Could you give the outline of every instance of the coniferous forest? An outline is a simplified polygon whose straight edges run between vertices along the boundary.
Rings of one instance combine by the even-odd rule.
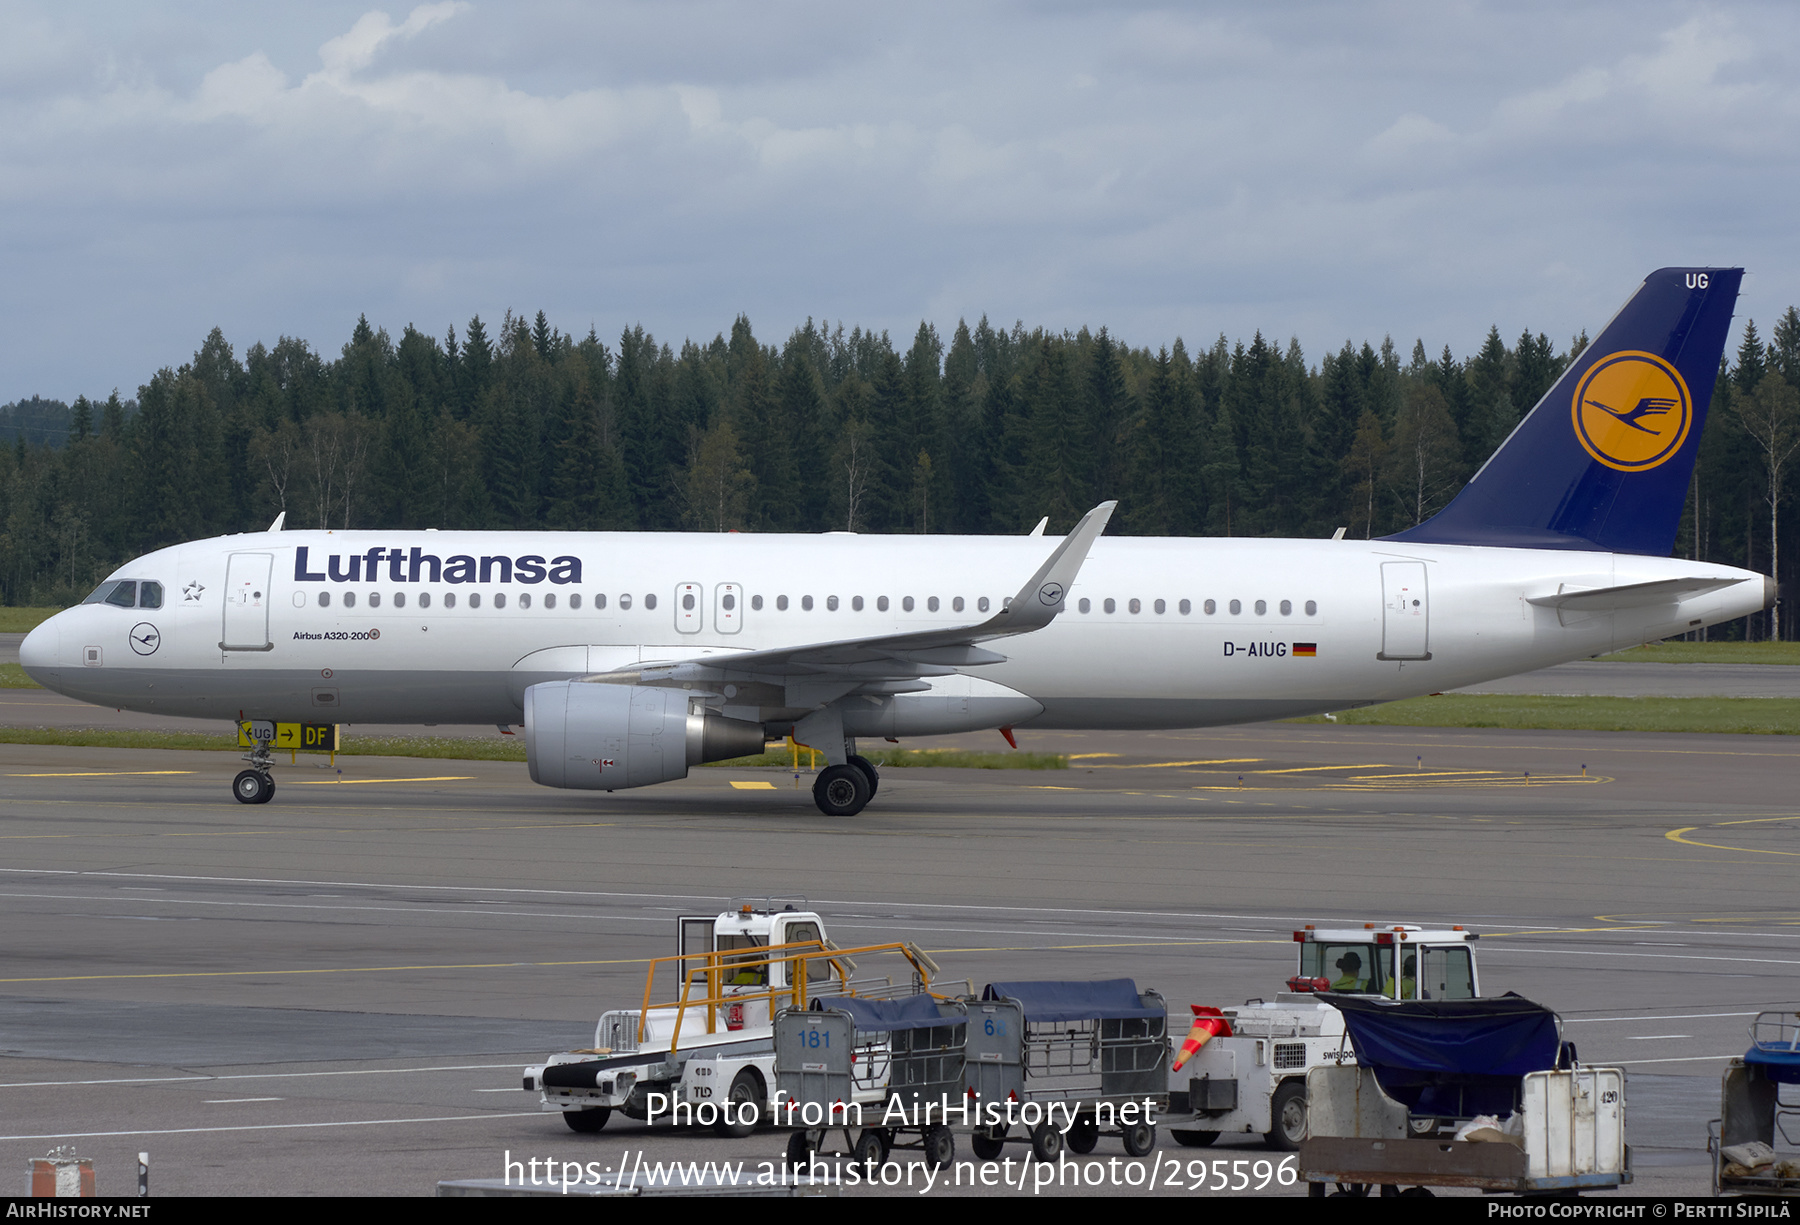
[[[262,528],[284,510],[289,528],[525,528],[675,531],[1025,533],[1044,515],[1056,534],[1099,500],[1119,498],[1113,534],[1375,537],[1422,521],[1450,499],[1587,342],[1575,336],[1566,348],[1528,330],[1509,346],[1496,327],[1473,356],[1352,343],[1311,363],[1298,344],[1219,339],[1208,348],[1134,348],[1109,334],[958,325],[948,339],[925,324],[902,350],[884,333],[805,324],[777,345],[760,342],[744,317],[707,343],[666,344],[635,327],[612,342],[558,332],[541,312],[429,335],[407,326],[397,338],[361,319],[334,360],[289,337],[238,354],[216,328],[187,363],[154,372],[133,396],[21,401],[0,409],[0,602],[71,604],[124,559],[183,540]],[[1800,434],[1800,313],[1790,306],[1764,341],[1753,322],[1722,366],[1676,553],[1770,572],[1796,528],[1788,497]],[[1712,630],[1712,635],[1766,637],[1767,615]]]

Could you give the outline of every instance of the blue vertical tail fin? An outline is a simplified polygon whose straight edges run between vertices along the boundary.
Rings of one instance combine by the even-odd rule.
[[[1665,556],[1672,550],[1743,272],[1740,268],[1664,268],[1653,273],[1450,504],[1430,520],[1386,539],[1409,542],[1590,550]]]

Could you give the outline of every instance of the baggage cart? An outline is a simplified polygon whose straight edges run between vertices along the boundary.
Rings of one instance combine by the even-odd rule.
[[[1093,1151],[1101,1134],[1119,1135],[1128,1154],[1142,1157],[1154,1149],[1156,1117],[1168,1107],[1169,1046],[1166,1003],[1157,991],[1139,991],[1133,980],[1001,982],[987,984],[979,1001],[970,1002],[971,1054],[966,1064],[968,1097],[977,1114],[970,1146],[985,1161],[998,1157],[1010,1134],[1010,1117],[1021,1124],[1035,1159],[1055,1162],[1066,1148],[1079,1155]]]
[[[885,1164],[894,1148],[918,1148],[933,1168],[946,1168],[954,1158],[954,1138],[949,1123],[962,1114],[968,1020],[966,1004],[922,994],[887,1000],[844,997],[817,1000],[809,1009],[783,1009],[775,1019],[776,1125],[793,1129],[785,1152],[790,1169],[805,1170],[833,1132],[843,1133],[846,1156],[873,1168]]]
[[[1792,1012],[1762,1012],[1750,1026],[1752,1045],[1743,1057],[1731,1059],[1722,1077],[1720,1117],[1708,1123],[1708,1147],[1712,1168],[1712,1192],[1716,1196],[1800,1197],[1800,1102],[1782,1095],[1782,1086],[1800,1084],[1800,1015]]]
[[[1404,1002],[1363,997],[1324,997],[1343,1012],[1358,1065],[1313,1068],[1306,1077],[1312,1130],[1299,1148],[1299,1173],[1313,1195],[1366,1195],[1372,1186],[1385,1195],[1429,1196],[1434,1185],[1526,1194],[1612,1189],[1632,1181],[1629,1150],[1624,1141],[1624,1074],[1621,1069],[1577,1066],[1554,1013],[1515,994],[1491,999]],[[1407,1121],[1418,1114],[1463,1121],[1486,1115],[1504,1122],[1476,1133],[1483,1139],[1410,1138]]]

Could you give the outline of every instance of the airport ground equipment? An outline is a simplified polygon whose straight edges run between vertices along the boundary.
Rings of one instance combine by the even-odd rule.
[[[1368,925],[1359,928],[1323,929],[1310,925],[1293,933],[1298,955],[1297,971],[1273,1000],[1253,999],[1238,1007],[1193,1006],[1196,1021],[1173,1067],[1169,1132],[1181,1145],[1207,1146],[1223,1134],[1260,1134],[1271,1149],[1294,1152],[1308,1133],[1307,1075],[1313,1068],[1355,1065],[1355,1054],[1347,1042],[1342,1013],[1325,1002],[1326,995],[1355,994],[1397,999],[1471,999],[1480,995],[1474,944],[1479,936],[1460,927],[1429,929],[1416,925]],[[1412,1123],[1416,1137],[1435,1133],[1438,1120],[1423,1115]]]
[[[1080,1155],[1091,1152],[1102,1134],[1118,1135],[1130,1156],[1144,1156],[1155,1148],[1155,1123],[1168,1107],[1167,1077],[1170,1056],[1165,999],[1154,990],[1139,991],[1132,979],[1095,981],[994,982],[986,985],[980,1000],[969,1003],[969,1055],[965,1064],[970,1108],[981,1112],[970,1142],[974,1153],[986,1161],[1000,1155],[1011,1125],[985,1123],[993,1110],[1014,1103],[1034,1158],[1056,1162],[1065,1148]]]
[[[1800,1015],[1792,1012],[1762,1012],[1750,1026],[1752,1045],[1742,1058],[1732,1058],[1722,1077],[1720,1117],[1708,1123],[1708,1146],[1712,1164],[1712,1191],[1719,1196],[1800,1196],[1800,1130],[1791,1136],[1788,1129],[1800,1122],[1800,1103],[1782,1096],[1782,1086],[1800,1084]]]
[[[1625,1143],[1625,1077],[1622,1069],[1577,1066],[1553,1012],[1515,994],[1490,999],[1413,1001],[1334,995],[1324,997],[1343,1013],[1358,1064],[1312,1068],[1307,1077],[1312,1129],[1299,1148],[1299,1173],[1313,1195],[1365,1195],[1375,1186],[1383,1196],[1429,1196],[1438,1185],[1523,1194],[1566,1193],[1617,1188],[1632,1181],[1629,1150]],[[1473,1138],[1409,1137],[1408,1120],[1419,1115],[1472,1122],[1489,1115],[1493,1124],[1458,1131]]]
[[[683,916],[677,919],[677,954],[650,961],[640,1007],[602,1013],[592,1047],[563,1052],[524,1070],[523,1088],[538,1093],[542,1109],[561,1112],[567,1125],[576,1132],[600,1131],[615,1109],[637,1120],[711,1124],[723,1135],[743,1137],[768,1118],[775,1081],[774,1014],[783,1008],[804,1009],[817,998],[909,996],[927,991],[938,967],[912,943],[891,943],[844,949],[830,942],[818,913],[764,898],[735,901],[733,910],[714,916]],[[879,975],[859,971],[859,959],[879,959],[893,970]]]
[[[844,1135],[845,1154],[874,1168],[884,1164],[893,1148],[918,1148],[933,1168],[946,1168],[954,1158],[955,1146],[950,1120],[963,1112],[968,1021],[968,1004],[923,993],[890,1000],[843,997],[817,1000],[807,1009],[784,1009],[775,1016],[775,1124],[793,1128],[785,1154],[790,1168],[804,1171],[834,1131]]]

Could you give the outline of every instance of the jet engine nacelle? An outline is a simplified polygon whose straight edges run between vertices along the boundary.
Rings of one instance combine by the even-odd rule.
[[[685,777],[693,765],[763,752],[764,732],[760,723],[721,717],[682,691],[615,684],[556,681],[532,685],[524,691],[524,723],[529,771],[532,781],[556,788],[612,790],[648,785]]]

